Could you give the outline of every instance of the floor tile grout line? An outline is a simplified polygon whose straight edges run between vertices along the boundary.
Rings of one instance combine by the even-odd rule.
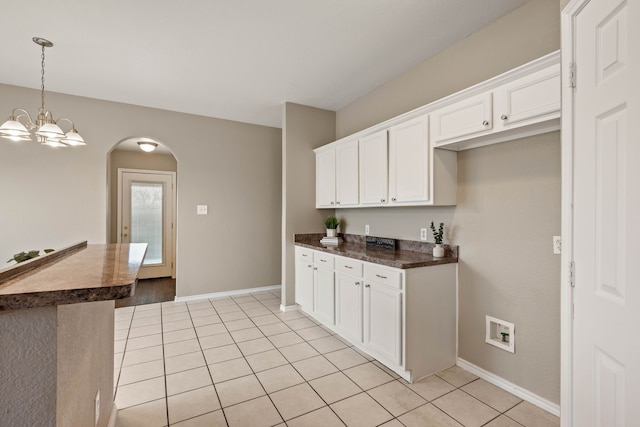
[[[162,359],[164,374],[165,399],[166,415],[167,426],[171,425],[170,424],[169,413],[169,404],[168,399],[169,397],[168,393],[167,374],[165,353],[164,330],[164,324],[162,321],[163,312],[162,314],[162,304],[161,306],[160,312],[160,316],[161,324],[160,322],[161,332],[162,354]]]
[[[211,381],[212,386],[216,394],[216,395],[220,409],[228,427],[229,423],[225,412],[214,380],[206,358],[204,354],[204,351],[202,347],[202,343],[200,342],[200,338],[197,333],[195,329],[195,324],[193,324],[193,318],[191,317],[191,313],[187,303],[187,309],[189,313],[189,319],[191,320],[196,337],[197,342],[203,357],[208,374],[209,372],[209,377]],[[211,303],[209,300],[209,304],[214,308],[217,314],[217,312]]]

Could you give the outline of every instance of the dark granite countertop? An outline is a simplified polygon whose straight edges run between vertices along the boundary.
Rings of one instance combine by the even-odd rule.
[[[114,244],[88,245],[84,242],[30,260],[0,271],[0,311],[85,302],[118,299],[130,296],[134,290],[139,269],[142,264],[146,251],[147,244]]]
[[[296,234],[294,240],[295,245],[332,254],[351,258],[401,269],[405,269],[452,263],[458,263],[458,247],[445,245],[445,257],[435,259],[432,254],[434,243],[421,242],[396,239],[396,250],[385,249],[376,247],[367,247],[364,236],[346,234],[341,236],[344,241],[338,246],[323,246],[320,241],[324,234],[315,234]]]

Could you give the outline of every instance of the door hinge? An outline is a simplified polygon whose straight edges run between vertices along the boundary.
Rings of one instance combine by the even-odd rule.
[[[577,73],[576,66],[575,62],[572,62],[569,66],[569,87],[574,88],[576,88],[576,75]]]
[[[572,288],[575,287],[575,262],[573,261],[572,260],[569,264],[569,282]]]

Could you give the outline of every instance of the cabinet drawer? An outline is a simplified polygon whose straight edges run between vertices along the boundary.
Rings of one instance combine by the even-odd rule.
[[[368,264],[364,266],[364,277],[366,281],[369,281],[384,285],[394,289],[402,289],[401,271],[399,271],[377,266],[375,265]]]
[[[342,272],[353,276],[362,277],[363,263],[359,261],[353,259],[341,257],[336,257],[335,264],[335,271]]]
[[[311,263],[313,262],[313,255],[314,251],[310,249],[301,247],[300,246],[296,246],[295,248],[295,252],[296,260]]]
[[[334,269],[334,256],[323,252],[314,252],[314,265],[319,268],[330,269]]]

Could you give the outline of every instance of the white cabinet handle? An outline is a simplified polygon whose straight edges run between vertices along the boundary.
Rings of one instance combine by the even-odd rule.
[[[320,260],[321,262],[325,262],[326,264],[327,261],[323,259]]]
[[[353,267],[346,265],[345,264],[345,268],[349,269],[353,269]]]
[[[303,257],[308,257],[308,254],[302,254]]]
[[[381,276],[383,275],[376,274],[376,277],[383,279],[387,279],[387,277],[385,276]]]

